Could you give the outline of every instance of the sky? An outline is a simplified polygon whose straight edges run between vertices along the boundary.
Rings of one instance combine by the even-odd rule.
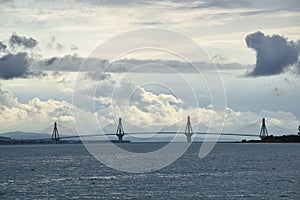
[[[0,15],[0,133],[13,131],[44,132],[51,133],[53,122],[57,122],[62,134],[74,134],[78,129],[89,133],[101,130],[105,132],[114,132],[118,118],[122,117],[125,131],[132,132],[139,131],[184,130],[187,116],[191,116],[191,120],[195,130],[202,131],[223,129],[224,132],[243,133],[259,133],[261,118],[265,117],[270,134],[297,133],[297,129],[300,124],[300,83],[300,63],[299,59],[300,45],[300,4],[298,0],[226,1],[215,0],[161,1],[128,1],[90,0],[36,1],[1,0]],[[138,48],[144,44],[147,48]]]

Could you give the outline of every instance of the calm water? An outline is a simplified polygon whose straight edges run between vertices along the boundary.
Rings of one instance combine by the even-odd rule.
[[[300,144],[218,144],[210,154],[204,159],[199,159],[198,154],[200,143],[192,145],[185,155],[171,165],[159,171],[143,174],[129,174],[111,169],[101,164],[88,153],[82,145],[34,145],[0,146],[1,163],[0,182],[0,199],[87,199],[98,198],[121,199],[195,199],[199,198],[206,199],[300,199]],[[152,143],[143,143],[139,144],[123,144],[126,148],[130,148],[136,151],[155,148],[162,144]]]

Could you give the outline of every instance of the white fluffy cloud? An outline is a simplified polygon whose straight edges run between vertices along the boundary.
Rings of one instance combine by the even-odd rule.
[[[95,112],[101,117],[100,124],[106,130],[114,131],[116,127],[114,122],[120,117],[123,117],[123,122],[128,132],[143,131],[151,131],[166,130],[171,131],[184,130],[187,116],[191,116],[192,122],[194,126],[194,130],[202,131],[206,131],[210,125],[214,131],[213,126],[222,121],[221,114],[211,108],[213,106],[201,107],[185,106],[183,100],[172,95],[163,93],[159,94],[155,94],[146,90],[142,87],[138,86],[131,81],[124,81],[117,84],[115,80],[106,80],[99,83],[97,88],[94,92],[92,85],[81,86],[82,94],[87,95],[94,94],[89,98],[96,102]],[[277,135],[296,132],[298,120],[292,113],[288,112],[276,111],[278,112],[264,110],[258,113],[247,111],[236,111],[230,108],[226,108],[226,117],[224,123],[224,132],[231,132],[241,134],[246,133],[259,134],[261,123],[261,118],[265,117],[271,134]]]
[[[71,128],[73,127],[73,117],[72,104],[65,101],[57,101],[50,99],[46,101],[42,101],[38,98],[34,98],[26,104],[18,102],[17,98],[16,98],[8,91],[0,88],[0,120],[1,132],[10,131],[14,131],[18,130],[23,131],[36,131],[38,132],[43,130],[50,125],[55,121],[63,123]]]
[[[95,101],[96,109],[95,111],[75,107],[82,117],[83,116],[88,119],[96,117],[103,130],[115,132],[116,126],[117,118],[122,117],[124,127],[126,132],[147,131],[171,131],[184,130],[187,116],[191,116],[191,119],[194,131],[206,131],[209,125],[214,126],[216,121],[219,122],[221,118],[221,114],[213,110],[211,106],[201,107],[184,106],[183,100],[172,95],[163,93],[155,94],[142,87],[137,86],[131,81],[124,81],[117,84],[113,79],[105,79],[98,83],[98,86],[94,96],[90,96],[91,100]],[[73,113],[73,106],[70,102],[53,100],[42,101],[38,98],[34,98],[26,103],[20,103],[16,97],[10,92],[0,87],[0,122],[1,132],[14,131],[18,130],[27,131],[43,132],[56,121],[62,126],[67,128],[60,130],[63,134],[70,133],[75,130]],[[277,135],[289,133],[296,133],[296,129],[298,125],[297,119],[292,113],[280,111],[272,111],[264,110],[258,113],[252,112],[242,112],[227,108],[224,128],[224,132],[241,133],[259,133],[260,121],[262,117],[266,117],[270,135],[271,134]],[[82,94],[87,95],[91,94],[88,90],[93,89],[87,84],[81,86]],[[88,127],[86,130],[95,131],[100,128],[96,126],[94,127]],[[85,83],[96,84],[92,80]],[[46,132],[52,132],[50,127]]]

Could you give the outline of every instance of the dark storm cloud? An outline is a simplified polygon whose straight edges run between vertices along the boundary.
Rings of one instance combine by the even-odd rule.
[[[19,77],[23,77],[28,75],[29,64],[28,60],[27,55],[26,53],[19,53],[17,54],[8,54],[0,58],[0,78],[5,79],[10,79]]]
[[[246,42],[248,47],[254,49],[256,52],[256,65],[253,71],[248,74],[248,76],[266,76],[280,74],[286,70],[292,65],[296,64],[298,59],[299,51],[298,47],[296,42],[290,41],[283,37],[278,35],[269,36],[259,31],[258,32],[250,34],[246,36]]]
[[[22,47],[26,48],[31,49],[37,46],[38,45],[38,41],[30,37],[31,38],[28,38],[24,36],[19,36],[15,33],[13,33],[9,40],[9,43],[12,48],[19,46]]]
[[[190,63],[173,60],[148,60],[126,59],[122,59],[115,62],[109,64],[109,61],[105,59],[93,58],[84,58],[75,54],[73,55],[66,55],[62,57],[54,57],[42,60],[36,62],[31,65],[31,69],[36,70],[59,71],[78,71],[83,63],[85,67],[82,71],[92,71],[105,70],[110,73],[121,73],[128,72],[133,70],[137,73],[171,73],[180,72],[193,73],[197,72],[194,68]],[[237,69],[244,69],[248,67],[241,64],[235,63],[227,63],[225,64],[217,64],[217,66],[220,70]],[[196,63],[198,70],[214,70],[214,63],[198,62]],[[174,70],[169,70],[172,68]]]
[[[104,67],[104,63],[108,61],[96,58],[83,58],[75,54],[73,55],[66,55],[62,57],[54,57],[42,60],[35,63],[32,66],[33,69],[43,70],[58,71],[77,71],[79,70],[82,63],[85,62],[88,67],[84,70],[89,71],[91,71],[98,70],[100,66],[102,68]]]
[[[4,52],[5,55],[0,58],[0,79],[26,78],[37,77],[44,77],[45,75],[46,74],[41,71],[31,71],[30,69],[30,65],[33,60],[34,59],[30,58],[26,52],[22,52],[14,53],[16,49],[14,48],[18,47],[22,47],[26,49],[31,49],[37,46],[38,45],[38,41],[30,37],[28,38],[23,36],[19,36],[15,33],[13,33],[11,37],[10,37],[8,41],[9,47],[4,43],[0,41],[0,52]]]
[[[5,52],[7,49],[7,45],[0,41],[0,52]]]

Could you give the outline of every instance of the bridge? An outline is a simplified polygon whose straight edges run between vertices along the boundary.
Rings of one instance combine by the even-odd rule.
[[[246,134],[234,133],[228,133],[220,132],[222,133],[212,132],[209,133],[205,132],[193,132],[190,116],[187,117],[187,122],[186,127],[184,132],[174,131],[170,131],[148,132],[126,132],[124,131],[121,118],[119,118],[119,120],[117,128],[116,133],[96,134],[79,135],[65,136],[60,136],[58,130],[56,121],[54,124],[54,128],[52,134],[52,138],[53,143],[59,143],[60,139],[81,138],[86,137],[113,136],[117,136],[118,138],[117,142],[123,142],[123,137],[126,135],[140,135],[153,134],[168,135],[181,134],[186,136],[188,144],[189,143],[191,142],[191,137],[194,135],[207,135],[226,136],[230,136],[259,137],[262,139],[268,137],[268,132],[265,118],[262,118],[261,128],[259,134],[250,134],[244,133]]]

